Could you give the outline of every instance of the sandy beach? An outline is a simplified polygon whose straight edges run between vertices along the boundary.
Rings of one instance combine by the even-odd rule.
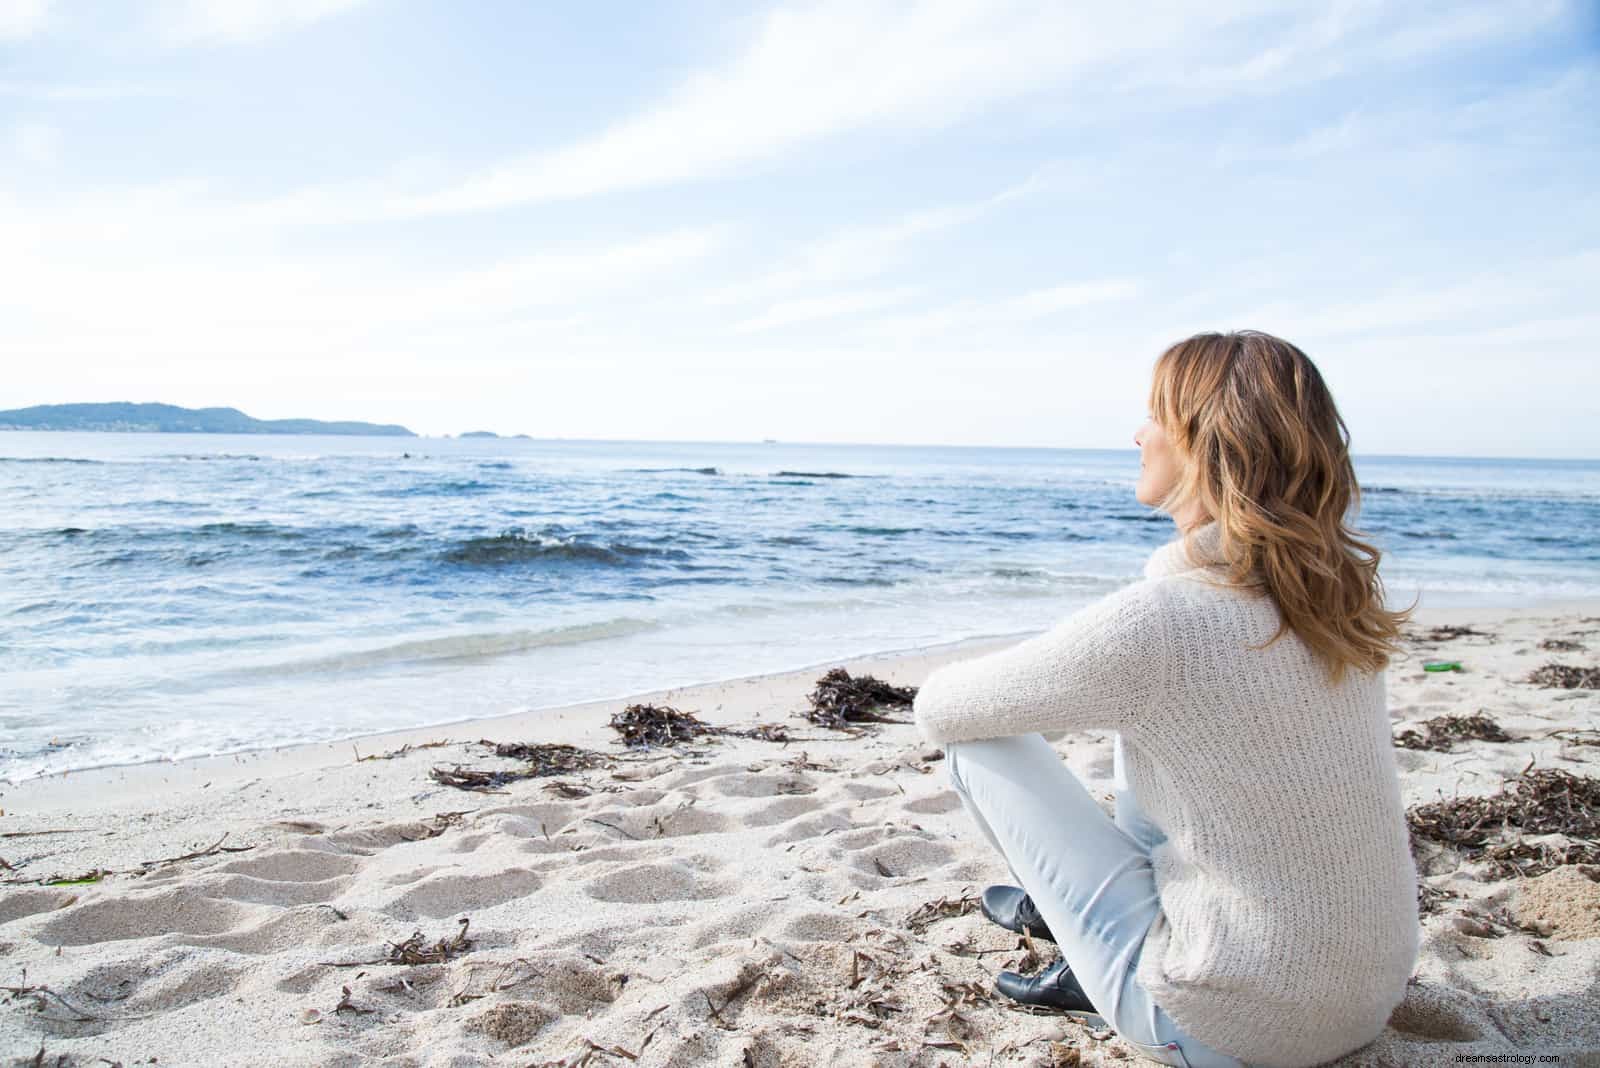
[[[1136,1057],[1116,1036],[1062,1017],[1020,1009],[991,991],[998,969],[1034,971],[1052,957],[1049,942],[1030,946],[981,917],[975,895],[1008,875],[959,806],[936,748],[921,743],[907,708],[849,735],[803,718],[822,667],[350,742],[70,774],[7,787],[0,796],[0,1054],[8,1064],[468,1065],[472,1064],[803,1065],[1115,1064]],[[1338,1063],[1354,1065],[1450,1064],[1461,1054],[1547,1054],[1569,1068],[1600,1060],[1600,868],[1568,863],[1587,843],[1545,831],[1523,835],[1523,847],[1471,857],[1471,846],[1423,842],[1424,941],[1410,994],[1378,1042]],[[1592,778],[1600,749],[1600,690],[1527,681],[1542,666],[1593,667],[1600,658],[1600,604],[1549,604],[1534,609],[1423,610],[1413,623],[1408,657],[1390,667],[1389,698],[1396,733],[1417,732],[1399,752],[1407,805],[1493,797],[1534,771]],[[713,735],[643,751],[624,748],[609,719],[630,703],[668,706],[730,728],[783,724],[790,741]],[[494,755],[489,743],[563,743],[604,756],[589,767],[473,792],[435,781],[432,769],[520,770],[522,761]],[[899,686],[916,686],[935,666],[1015,642],[1009,638],[829,664]],[[1067,763],[1109,801],[1110,736],[1077,735],[1054,742]],[[1442,717],[1487,716],[1505,739],[1454,737]],[[1429,659],[1458,660],[1461,671],[1424,672]],[[1580,779],[1537,779],[1554,796]],[[1515,873],[1533,862],[1552,869],[1532,879]]]

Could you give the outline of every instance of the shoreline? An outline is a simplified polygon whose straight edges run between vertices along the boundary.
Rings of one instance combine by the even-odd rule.
[[[359,756],[437,741],[442,734],[506,740],[514,732],[521,741],[567,741],[539,728],[554,723],[576,724],[591,744],[601,737],[612,713],[634,703],[658,704],[693,703],[733,687],[793,689],[803,676],[812,680],[832,666],[844,667],[853,674],[876,674],[898,685],[907,684],[882,673],[928,672],[941,663],[984,654],[1045,632],[1033,630],[825,660],[789,669],[685,684],[625,695],[468,718],[431,725],[357,734],[329,741],[300,742],[181,758],[105,765],[49,773],[14,782],[0,779],[0,812],[10,815],[33,807],[42,811],[71,793],[76,804],[84,805],[84,790],[97,806],[134,795],[188,789],[201,780],[224,785],[243,779],[347,764],[351,749]],[[1518,615],[1600,614],[1600,600],[1547,599],[1510,605],[1492,603],[1419,605],[1412,625],[1441,625],[1513,619]],[[791,712],[804,708],[808,684]],[[695,709],[703,720],[719,723],[704,710]],[[790,725],[806,721],[787,715]]]

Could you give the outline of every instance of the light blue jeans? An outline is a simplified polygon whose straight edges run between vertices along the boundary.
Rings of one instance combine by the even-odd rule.
[[[1152,999],[1135,977],[1146,934],[1160,911],[1150,851],[1166,837],[1139,809],[1125,783],[1120,737],[1116,749],[1116,819],[1110,819],[1041,734],[1029,734],[947,744],[943,749],[950,778],[967,811],[1008,864],[1017,883],[1029,894],[1086,995],[1120,1037],[1159,1063],[1196,1068],[1244,1068],[1239,1060],[1206,1047],[1185,1033]]]

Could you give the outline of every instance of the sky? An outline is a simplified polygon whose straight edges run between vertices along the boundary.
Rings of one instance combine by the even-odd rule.
[[[0,408],[119,399],[240,408],[254,416],[395,421],[427,435],[483,429],[540,437],[1132,448],[1156,356],[1197,331],[1255,328],[1306,350],[1333,389],[1357,453],[1600,458],[1600,5],[1590,0],[1150,4],[954,0],[785,4],[371,0],[0,0]]]

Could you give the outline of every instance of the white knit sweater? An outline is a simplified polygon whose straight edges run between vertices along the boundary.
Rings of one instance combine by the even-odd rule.
[[[1280,615],[1269,596],[1221,586],[1220,528],[1213,521],[1191,533],[1192,560],[1180,538],[1160,547],[1146,563],[1144,578],[1079,611],[1040,636],[995,653],[940,668],[929,675],[914,701],[915,720],[926,740],[939,743],[1040,732],[1104,729],[1120,731],[1129,785],[1145,813],[1168,835],[1152,858],[1162,911],[1147,936],[1137,974],[1159,1005],[1197,1040],[1249,1063],[1293,1067],[1322,1063],[1374,1040],[1403,996],[1419,949],[1416,886],[1392,745],[1383,675],[1350,670],[1341,685],[1331,686],[1314,654],[1291,632],[1266,649],[1252,650],[1276,631]]]

